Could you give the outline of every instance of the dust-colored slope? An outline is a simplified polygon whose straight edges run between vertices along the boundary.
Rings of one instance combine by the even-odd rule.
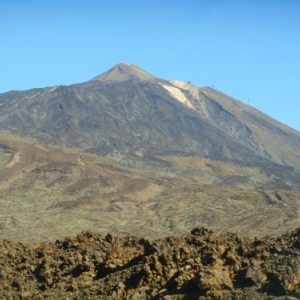
[[[250,236],[280,232],[299,225],[298,209],[300,202],[297,186],[279,185],[278,178],[267,172],[263,173],[258,167],[238,166],[223,162],[197,158],[172,156],[153,159],[153,167],[148,159],[146,167],[143,159],[139,158],[132,164],[136,167],[123,165],[113,160],[74,150],[48,147],[9,135],[0,135],[0,207],[0,238],[12,238],[19,241],[48,240],[87,230],[96,230],[101,233],[112,232],[120,234],[132,233],[150,238],[182,233],[196,226],[205,226],[220,232],[231,229]],[[139,159],[142,167],[137,167]]]

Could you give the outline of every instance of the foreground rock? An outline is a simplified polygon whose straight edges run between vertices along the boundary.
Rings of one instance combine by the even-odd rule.
[[[145,239],[131,236],[121,237],[108,234],[104,236],[90,232],[85,232],[75,237],[58,240],[54,243],[47,243],[35,245],[26,245],[8,240],[0,240],[0,299],[7,299],[246,299],[300,299],[300,228],[277,238],[269,237],[251,240],[231,233],[218,235],[203,228],[197,228],[183,237],[169,237],[151,243]]]

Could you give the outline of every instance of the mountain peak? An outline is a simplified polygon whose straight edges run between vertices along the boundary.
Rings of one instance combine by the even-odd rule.
[[[106,72],[94,78],[93,80],[102,81],[123,81],[134,80],[147,81],[151,81],[155,80],[155,77],[143,70],[139,67],[137,65],[126,63],[119,63],[112,68],[110,69]]]

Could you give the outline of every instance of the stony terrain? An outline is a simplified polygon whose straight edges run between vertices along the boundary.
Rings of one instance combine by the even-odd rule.
[[[300,228],[276,238],[271,237],[248,239],[232,233],[218,235],[204,228],[196,228],[189,233],[180,237],[173,236],[152,242],[133,236],[116,236],[108,233],[104,236],[93,232],[86,232],[51,243],[45,243],[26,245],[6,239],[0,241],[0,299],[221,299],[300,299]]]

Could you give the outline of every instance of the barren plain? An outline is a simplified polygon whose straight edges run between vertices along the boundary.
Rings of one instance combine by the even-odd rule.
[[[0,137],[0,157],[1,161],[0,178],[0,225],[0,237],[25,242],[44,241],[75,234],[85,230],[94,230],[100,233],[131,234],[143,236],[150,239],[172,235],[182,234],[197,226],[204,226],[221,233],[229,230],[248,236],[261,236],[267,234],[277,234],[296,227],[299,222],[298,208],[300,203],[300,194],[297,187],[274,187],[277,178],[262,173],[258,168],[240,167],[227,163],[192,157],[167,156],[158,158],[159,168],[156,161],[153,166],[146,167],[137,159],[134,166],[122,163],[110,158],[102,158],[96,155],[73,150],[46,146],[3,133]]]

